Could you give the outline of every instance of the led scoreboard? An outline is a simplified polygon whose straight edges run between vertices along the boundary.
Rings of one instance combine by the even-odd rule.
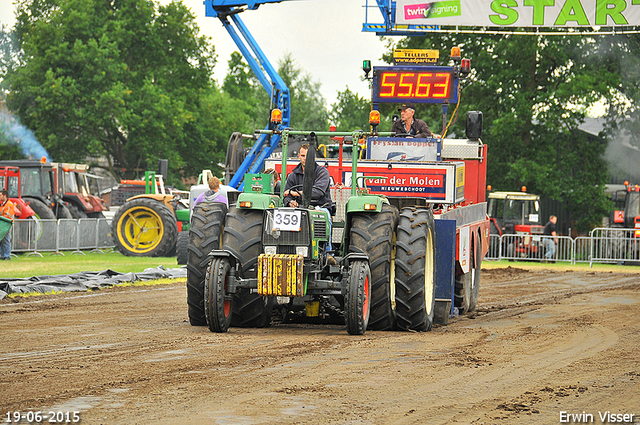
[[[458,103],[458,89],[459,81],[457,71],[452,67],[430,66],[396,66],[394,67],[374,67],[373,72],[373,89],[372,102],[377,103],[401,103],[405,102],[424,103]]]

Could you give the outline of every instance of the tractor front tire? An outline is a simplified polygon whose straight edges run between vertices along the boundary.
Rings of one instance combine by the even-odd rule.
[[[357,260],[350,263],[346,298],[345,299],[345,322],[348,333],[352,335],[363,335],[366,331],[370,316],[371,294],[370,279],[371,281],[371,274],[368,263],[365,261]]]
[[[117,249],[123,254],[129,256],[137,256],[160,257],[168,256],[171,251],[175,248],[177,235],[177,223],[172,210],[161,202],[150,198],[138,198],[128,201],[119,208],[112,221],[112,235]]]
[[[203,326],[207,325],[205,309],[205,298],[204,291],[207,268],[211,260],[210,252],[215,249],[219,249],[221,245],[221,236],[227,210],[226,204],[216,202],[202,202],[197,204],[193,211],[190,230],[182,233],[188,233],[189,237],[187,252],[187,300],[189,321],[192,326]]]
[[[59,219],[73,219],[75,218],[68,207],[61,202],[63,201],[59,201],[55,207],[54,206],[56,217]]]
[[[240,264],[240,273],[242,278],[255,278],[257,274],[257,261],[261,251],[261,244],[263,216],[263,212],[258,210],[247,210],[231,207],[227,216],[223,237],[223,248],[233,254]],[[274,297],[267,297],[252,293],[245,289],[241,289],[233,296],[232,307],[232,317],[231,326],[242,327],[270,327],[272,313],[275,301]]]
[[[395,326],[396,314],[394,308],[394,278],[393,274],[394,270],[393,260],[395,239],[398,217],[398,212],[396,208],[387,204],[383,204],[382,211],[378,213],[359,213],[354,215],[351,223],[349,252],[365,253],[369,258],[369,264],[371,275],[371,308],[368,328],[374,330],[393,330]]]
[[[188,260],[189,231],[183,231],[178,233],[176,250],[177,258],[177,262],[179,265],[183,265],[187,264]]]
[[[429,209],[408,207],[401,210],[397,232],[397,245],[395,263],[395,275],[397,328],[401,330],[424,331],[429,331],[433,324],[435,308],[435,236],[433,212]]]
[[[204,294],[205,292],[205,312],[208,326],[211,332],[223,333],[227,331],[230,325],[232,316],[231,312],[232,308],[232,296],[227,293],[227,280],[231,267],[227,258],[214,258],[211,262],[206,274]]]

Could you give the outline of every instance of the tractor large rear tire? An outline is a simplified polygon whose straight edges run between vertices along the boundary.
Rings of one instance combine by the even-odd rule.
[[[378,213],[360,213],[354,216],[351,223],[349,252],[364,253],[368,255],[371,274],[371,308],[368,328],[374,330],[391,330],[395,329],[396,314],[394,308],[394,266],[393,261],[396,230],[398,219],[398,212],[396,208],[387,204],[383,204],[382,211]]]
[[[480,242],[476,236],[474,243],[475,245],[471,251],[470,265],[470,269],[468,273],[462,274],[456,276],[455,287],[454,304],[458,309],[460,314],[465,314],[474,311],[476,306],[479,294],[480,277],[481,271],[481,255],[482,251]],[[478,258],[477,266],[475,261]]]
[[[215,249],[220,249],[222,230],[224,225],[227,208],[225,204],[217,202],[201,202],[195,206],[192,216],[190,231],[182,233],[188,233],[189,237],[187,252],[187,300],[189,321],[192,326],[203,326],[207,325],[205,309],[205,297],[204,292],[206,272],[211,259],[210,252]]]
[[[245,210],[231,207],[226,219],[223,238],[223,249],[230,251],[240,263],[240,275],[244,278],[255,278],[257,274],[257,259],[261,252],[261,245],[263,212],[255,210]],[[274,297],[265,297],[258,294],[252,294],[247,290],[240,289],[233,298],[232,305],[232,317],[231,326],[242,327],[270,327],[272,313],[275,301]]]
[[[431,209],[418,209],[409,207],[401,210],[397,231],[397,245],[395,263],[395,275],[397,328],[402,330],[425,331],[430,330],[433,324],[435,308],[435,241],[434,218]]]
[[[25,197],[24,200],[29,203],[29,205],[39,219],[46,220],[50,219],[55,220],[56,218],[55,214],[51,208],[50,208],[44,203],[38,199]]]
[[[170,252],[175,248],[177,236],[177,222],[173,211],[162,202],[149,198],[138,198],[128,201],[119,208],[112,221],[112,235],[117,249],[123,254],[129,256],[137,256],[160,257],[169,256]]]

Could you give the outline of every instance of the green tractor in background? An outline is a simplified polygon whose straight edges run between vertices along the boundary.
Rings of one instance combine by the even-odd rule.
[[[350,136],[357,141],[370,134],[360,131],[353,133],[316,133],[283,130],[283,152],[287,152],[287,142],[290,135],[306,135],[310,144],[306,160],[302,192],[302,205],[296,208],[283,206],[283,186],[277,194],[270,174],[246,174],[244,191],[227,213],[225,205],[210,203],[196,206],[192,218],[189,251],[187,289],[188,315],[192,325],[207,325],[212,332],[226,332],[230,326],[251,327],[268,327],[276,300],[284,314],[293,313],[296,303],[304,302],[304,313],[308,318],[336,314],[343,318],[349,334],[364,334],[371,322],[373,329],[395,329],[396,313],[406,321],[406,329],[429,330],[433,321],[435,298],[435,257],[433,227],[433,216],[410,217],[411,222],[407,226],[411,243],[416,242],[414,250],[393,249],[396,243],[394,229],[402,218],[385,197],[369,194],[366,187],[359,187],[357,175],[358,142],[352,144],[351,195],[342,207],[344,220],[332,220],[327,212],[309,205],[314,181],[317,136]],[[414,272],[414,278],[407,278],[407,291],[395,290],[391,270],[409,275]],[[326,252],[325,248],[336,228],[343,229],[341,243],[335,244],[333,253]],[[287,158],[283,154],[281,180],[286,182]],[[394,263],[407,266],[401,270]]]
[[[146,171],[144,181],[145,193],[131,197],[120,207],[114,216],[111,225],[112,236],[117,250],[128,256],[168,257],[176,255],[178,236],[181,231],[189,229],[189,207],[185,192],[165,189],[163,177],[166,173],[167,162],[161,159],[158,172]]]

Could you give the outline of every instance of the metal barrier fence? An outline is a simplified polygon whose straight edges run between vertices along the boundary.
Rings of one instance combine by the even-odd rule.
[[[12,235],[11,249],[13,253],[22,253],[26,252],[30,255],[38,255],[42,256],[41,252],[49,252],[63,255],[63,251],[69,251],[73,254],[83,254],[82,250],[92,250],[96,252],[102,252],[115,248],[111,237],[110,220],[102,218],[98,219],[92,218],[48,220],[31,219],[15,220],[11,229]]]
[[[640,238],[635,237],[636,229],[612,228],[596,228],[589,233],[592,241],[591,251],[592,257],[591,262],[636,262],[640,261]]]
[[[518,260],[541,261],[545,260],[570,262],[572,264],[579,262],[586,262],[593,263],[640,264],[640,238],[634,237],[636,229],[625,229],[597,228],[590,232],[588,237],[584,236],[573,238],[566,236],[560,236],[553,238],[559,240],[555,247],[555,252],[550,257],[546,256],[547,250],[543,235],[490,235],[488,255],[484,259],[493,260]]]
[[[86,218],[80,219],[38,220],[32,219],[16,220],[10,231],[12,232],[12,253],[28,253],[28,255],[41,255],[43,251],[62,255],[64,251],[82,254],[82,250],[92,250],[96,252],[104,252],[114,248],[111,232],[110,219],[99,219]],[[573,264],[579,262],[629,264],[640,264],[640,237],[635,237],[636,229],[608,228],[595,228],[589,235],[575,238],[564,236],[557,236],[556,252],[549,260],[569,262]],[[485,259],[490,260],[519,260],[542,261],[547,260],[543,235],[490,235],[489,244],[489,251]]]

